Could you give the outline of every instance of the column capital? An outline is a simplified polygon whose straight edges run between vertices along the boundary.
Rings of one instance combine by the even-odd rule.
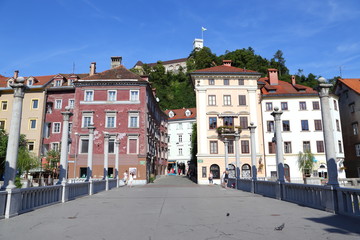
[[[280,120],[280,118],[283,113],[281,110],[280,112],[278,107],[275,107],[273,112],[271,114],[274,118],[276,122],[276,120]]]
[[[104,133],[104,138],[107,139],[111,138],[110,137],[110,134],[107,132]]]
[[[255,133],[256,126],[255,126],[253,122],[251,122],[249,127],[248,125],[248,129],[250,130],[250,133]]]
[[[92,124],[90,124],[87,128],[89,129],[89,133],[92,134],[95,132],[93,131],[97,128]]]
[[[11,84],[10,85],[11,89],[12,87],[14,91],[14,97],[23,98],[24,98],[24,94],[26,86],[24,83],[25,79],[22,77],[20,77],[15,80],[15,83]]]
[[[329,97],[330,88],[334,85],[331,84],[321,83],[318,85],[319,95],[320,98],[326,97]]]
[[[68,106],[66,107],[65,108],[65,112],[61,112],[61,113],[63,116],[63,120],[65,121],[69,121],[71,115],[72,117],[73,113],[71,112],[70,111],[70,107]]]
[[[115,140],[115,144],[118,145],[120,144],[120,142],[117,138],[117,140]]]

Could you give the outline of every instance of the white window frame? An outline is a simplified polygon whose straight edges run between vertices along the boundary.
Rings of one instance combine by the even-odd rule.
[[[94,90],[85,90],[84,93],[84,101],[89,102],[95,101],[94,100]],[[89,94],[89,95],[86,94],[90,93]]]
[[[59,152],[60,150],[60,143],[58,142],[52,142],[51,145],[51,150],[54,150]],[[53,147],[56,146],[58,147]]]
[[[265,103],[266,111],[273,111],[273,103],[271,102],[267,102]]]
[[[115,90],[108,90],[107,93],[107,101],[115,102],[117,99],[117,91]],[[114,93],[114,95],[111,95],[111,93]]]
[[[87,115],[83,115],[82,118],[82,128],[86,128],[91,124],[93,124],[93,116],[91,115],[85,114]],[[90,118],[90,122],[87,124],[85,124],[85,118]]]
[[[231,106],[231,95],[223,95],[223,105],[226,106]]]
[[[183,156],[183,149],[181,148],[178,149],[178,154],[179,156]]]
[[[216,95],[208,95],[208,106],[216,106]]]
[[[127,154],[134,155],[139,154],[139,140],[138,136],[128,136],[127,141]],[[136,153],[130,153],[130,140],[134,140],[135,139],[137,140]]]
[[[353,123],[352,125],[353,131],[353,135],[358,135],[359,134],[358,123]]]
[[[52,131],[52,133],[60,133],[61,131],[61,123],[59,122],[55,122],[51,125],[53,126]]]
[[[114,114],[107,114],[105,118],[105,127],[108,128],[115,128],[116,126],[116,115]],[[109,119],[112,118],[114,119],[113,124],[111,127],[109,124]]]
[[[128,127],[131,128],[139,128],[139,112],[129,112],[128,117]],[[134,117],[138,118],[135,120],[137,120],[136,122],[136,126],[132,126],[132,122],[131,119],[134,118]]]
[[[27,148],[29,151],[30,152],[34,152],[35,148],[35,141],[28,141],[27,144]],[[31,149],[30,151],[30,145],[34,146],[33,147],[32,151]]]
[[[131,102],[138,102],[139,100],[139,90],[130,90],[129,95],[130,95],[129,98]],[[138,94],[134,95],[132,94],[136,92],[136,93]]]
[[[54,109],[62,109],[62,99],[55,99]]]
[[[75,103],[75,99],[69,99],[68,102],[68,106],[71,108],[69,109],[74,109]]]

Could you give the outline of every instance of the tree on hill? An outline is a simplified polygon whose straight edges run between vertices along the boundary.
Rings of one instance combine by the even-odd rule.
[[[191,72],[195,70],[207,68],[212,67],[218,64],[219,64],[219,60],[217,56],[213,54],[209,47],[203,47],[201,50],[197,51],[198,50],[193,50],[190,54],[187,61],[187,72]]]

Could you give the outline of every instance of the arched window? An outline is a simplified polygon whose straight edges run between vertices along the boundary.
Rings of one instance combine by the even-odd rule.
[[[236,169],[234,165],[232,164],[228,164],[228,177],[231,178],[236,178],[236,172],[235,168]]]
[[[285,178],[289,183],[290,181],[290,169],[288,164],[284,164],[284,172]]]
[[[249,164],[243,164],[241,170],[241,174],[242,178],[251,178],[251,168]]]
[[[210,166],[210,171],[211,171],[213,175],[213,179],[220,179],[220,169],[218,165],[216,164],[214,164]]]

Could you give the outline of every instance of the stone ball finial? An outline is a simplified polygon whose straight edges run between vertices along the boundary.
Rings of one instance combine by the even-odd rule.
[[[279,107],[275,106],[277,107],[274,107],[274,111],[279,111]]]
[[[325,83],[326,81],[327,80],[323,77],[319,77],[321,78],[318,78],[318,82],[321,83]]]
[[[25,78],[23,77],[19,77],[15,79],[15,82],[20,83],[24,83],[25,82]]]
[[[66,111],[70,111],[71,107],[70,109],[70,106],[66,106],[65,109]]]
[[[253,126],[254,126],[254,122],[251,122],[250,125]]]

